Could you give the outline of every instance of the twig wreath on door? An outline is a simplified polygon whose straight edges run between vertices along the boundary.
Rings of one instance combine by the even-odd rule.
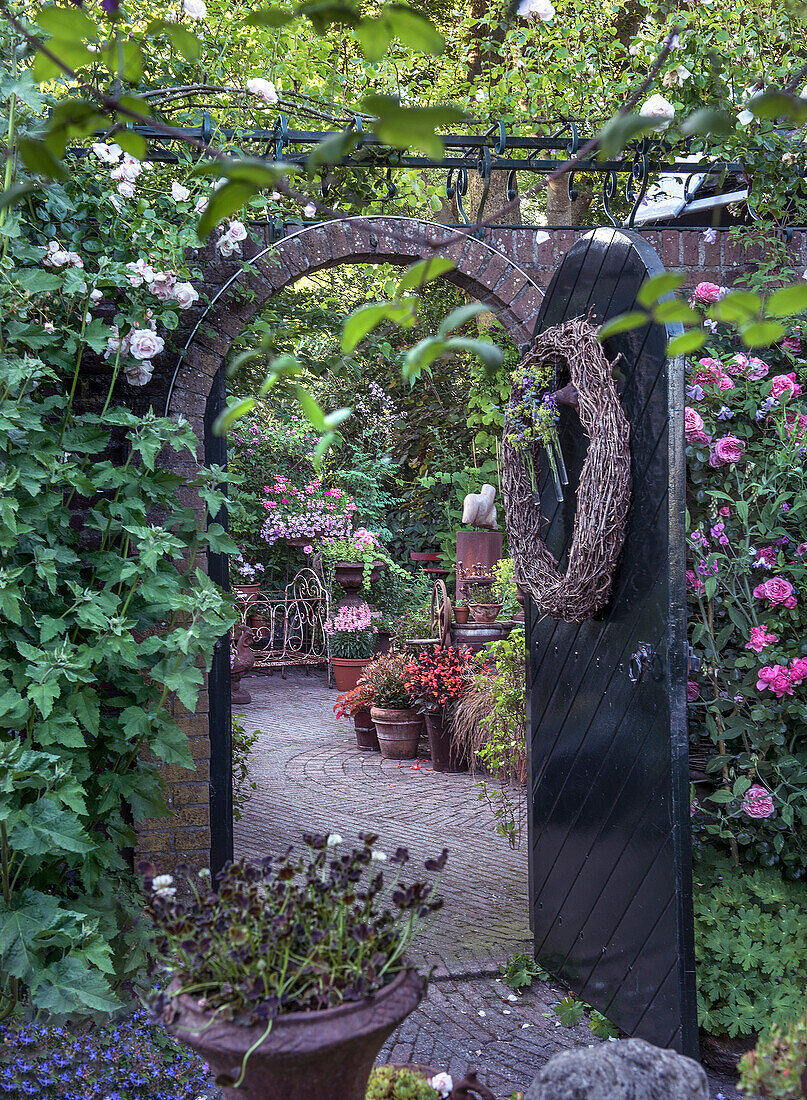
[[[589,318],[578,317],[545,330],[538,337],[511,378],[512,386],[504,427],[502,470],[508,537],[519,585],[531,596],[539,613],[570,622],[581,622],[592,617],[607,604],[617,561],[624,542],[631,491],[630,428],[619,400],[613,376],[615,362],[608,361]],[[542,450],[552,471],[558,502],[563,501],[563,488],[568,482],[557,433],[558,405],[576,407],[589,444],[579,481],[573,536],[565,575],[543,540],[539,495],[540,462]],[[558,378],[569,374],[570,382],[558,390]]]

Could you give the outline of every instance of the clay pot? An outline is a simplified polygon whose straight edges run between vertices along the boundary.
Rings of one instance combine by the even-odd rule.
[[[454,749],[450,723],[445,720],[445,711],[442,709],[425,712],[424,717],[429,743],[433,769],[437,772],[456,771],[461,770],[457,762],[456,753]]]
[[[459,625],[464,625],[467,623],[469,615],[469,610],[466,604],[462,606],[455,606],[453,610],[454,618],[455,622]]]
[[[261,586],[260,584],[233,584],[233,591],[235,595],[244,599],[252,599],[260,592]]]
[[[371,718],[370,708],[362,708],[355,713],[353,717],[354,728],[356,733],[357,748],[364,751],[380,751],[376,730]]]
[[[480,604],[474,603],[469,603],[468,607],[470,614],[472,620],[477,623],[488,624],[495,622],[502,607],[501,603]]]
[[[414,759],[418,752],[418,743],[423,731],[423,717],[414,709],[393,709],[373,707],[370,713],[375,726],[382,757],[389,759]]]
[[[335,683],[339,692],[346,692],[356,687],[365,668],[370,662],[371,658],[357,659],[331,657],[330,662],[333,670]]]
[[[276,1018],[268,1036],[249,1057],[244,1083],[239,1088],[225,1087],[224,1094],[232,1100],[340,1100],[364,1100],[368,1078],[376,1057],[387,1037],[422,1000],[427,982],[414,969],[406,969],[375,994],[363,1000],[320,1011],[286,1013]],[[178,1014],[168,1027],[174,1036],[197,1051],[208,1063],[215,1078],[222,1073],[237,1078],[246,1051],[259,1040],[266,1029],[261,1025],[244,1027],[225,1021],[210,1024],[210,1015],[201,1010],[190,995],[177,998]]]

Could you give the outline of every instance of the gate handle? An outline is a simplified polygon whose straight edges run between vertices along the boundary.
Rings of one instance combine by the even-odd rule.
[[[628,668],[628,678],[633,683],[637,683],[647,670],[651,670],[655,680],[662,680],[663,672],[660,656],[650,643],[641,642],[636,652],[630,656]]]

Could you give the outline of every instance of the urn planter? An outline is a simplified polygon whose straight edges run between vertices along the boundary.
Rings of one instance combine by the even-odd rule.
[[[339,601],[338,608],[353,606],[359,606],[367,601],[359,594],[364,581],[364,564],[360,562],[335,562],[334,567],[334,577],[337,583],[347,594]],[[370,584],[374,583],[380,578],[382,570],[386,567],[386,562],[379,560],[373,566],[369,580]]]
[[[484,624],[494,623],[502,607],[502,603],[469,603],[468,606],[471,618],[474,622]]]
[[[192,997],[185,995],[174,1000],[178,1013],[167,1027],[176,1038],[196,1050],[209,1065],[214,1076],[227,1075],[235,1081],[247,1050],[259,1043],[248,1059],[244,1083],[237,1089],[226,1085],[224,1094],[233,1100],[363,1100],[372,1065],[386,1038],[424,998],[426,980],[412,968],[398,973],[389,984],[367,998],[325,1010],[283,1013],[275,1019],[270,1033],[260,1042],[266,1028],[261,1025],[241,1026],[228,1021],[211,1022],[211,1015],[203,1010]]]
[[[397,709],[373,707],[370,712],[372,720],[375,726],[382,757],[390,759],[414,759],[418,753],[418,744],[424,728],[423,717],[414,709]]]
[[[361,659],[336,657],[331,656],[330,661],[333,671],[335,684],[340,693],[349,691],[356,687],[366,666],[370,663],[371,657]]]

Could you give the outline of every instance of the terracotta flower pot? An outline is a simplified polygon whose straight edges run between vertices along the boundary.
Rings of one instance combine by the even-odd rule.
[[[363,1000],[320,1011],[286,1013],[276,1018],[268,1036],[249,1057],[244,1083],[237,1089],[225,1086],[224,1093],[233,1100],[343,1100],[363,1100],[373,1062],[387,1037],[424,997],[426,980],[411,968],[399,973],[387,986]],[[201,1010],[190,996],[179,997],[175,1003],[179,1011],[168,1028],[177,1039],[195,1049],[208,1063],[215,1078],[222,1073],[237,1078],[245,1053],[264,1033],[264,1026],[243,1027],[225,1020],[211,1024],[209,1014]]]
[[[370,713],[375,726],[382,757],[390,759],[412,759],[417,756],[419,739],[423,731],[423,717],[414,709],[397,709],[373,707]]]
[[[455,606],[453,611],[455,622],[460,625],[464,625],[468,622],[469,612],[468,606]]]
[[[357,743],[357,748],[364,751],[380,751],[376,730],[371,717],[370,708],[362,708],[355,713],[353,720]]]
[[[502,603],[481,604],[469,603],[468,606],[471,618],[474,622],[486,624],[493,623],[496,619],[502,607]]]
[[[339,692],[349,691],[356,687],[364,670],[372,658],[355,659],[336,657],[331,656],[330,661],[333,670],[335,683]]]
[[[241,584],[235,583],[232,587],[236,596],[245,599],[250,599],[254,597],[260,592],[261,586],[260,584]]]

